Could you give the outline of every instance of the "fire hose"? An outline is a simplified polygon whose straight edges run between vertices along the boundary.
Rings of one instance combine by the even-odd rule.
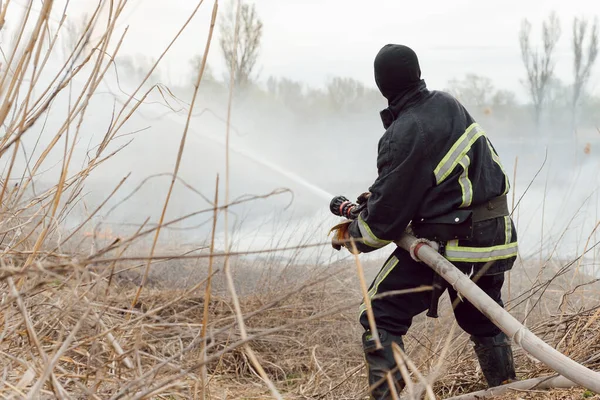
[[[587,389],[600,394],[600,374],[578,363],[550,346],[530,331],[508,312],[493,300],[474,282],[449,261],[442,256],[434,247],[434,243],[414,237],[406,232],[399,240],[393,241],[397,246],[411,253],[413,257],[431,268],[459,293],[466,299],[525,351],[564,377]],[[335,208],[335,197],[330,206],[332,212],[337,215]],[[339,215],[348,218],[354,215]]]
[[[502,307],[493,300],[466,275],[442,256],[432,247],[420,241],[410,234],[405,234],[395,243],[400,247],[412,253],[421,261],[429,266],[491,321],[525,351],[561,375],[589,390],[600,393],[600,373],[591,370],[561,353],[543,341],[530,331]]]

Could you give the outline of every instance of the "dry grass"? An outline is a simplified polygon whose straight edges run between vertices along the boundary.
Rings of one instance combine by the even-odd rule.
[[[550,392],[546,391],[514,391],[516,392],[500,397],[496,397],[500,400],[526,400],[535,399],[558,400],[566,400],[585,399],[596,400],[600,399],[600,395],[595,395],[582,389],[555,389]]]
[[[2,394],[14,393],[26,371],[33,370],[32,381],[20,383],[26,392],[41,373],[45,357],[57,359],[54,371],[59,387],[76,396],[94,395],[104,398],[135,397],[154,383],[159,392],[179,398],[191,398],[196,394],[202,357],[200,351],[200,333],[204,302],[204,280],[188,290],[146,288],[133,310],[129,310],[128,304],[135,295],[137,287],[126,280],[115,279],[107,294],[107,271],[100,272],[71,262],[67,272],[57,265],[44,265],[44,270],[53,274],[36,271],[29,275],[18,296],[8,295],[3,302],[2,354],[9,362],[5,364]],[[265,370],[278,387],[312,398],[321,391],[326,392],[339,376],[339,371],[349,371],[360,366],[356,325],[349,320],[356,313],[357,297],[353,298],[353,307],[349,307],[347,291],[342,289],[352,283],[352,276],[341,274],[339,269],[332,277],[332,270],[318,273],[306,281],[280,288],[280,296],[273,293],[244,297],[241,303],[248,334],[252,339],[251,344]],[[225,392],[252,385],[256,378],[244,352],[240,351],[241,341],[230,299],[216,288],[209,306],[207,365],[209,372],[211,398],[223,398]],[[125,352],[120,357],[107,335],[110,330],[114,334],[115,340]],[[56,352],[71,332],[77,337],[60,352]],[[132,361],[133,369],[126,368],[124,356]],[[353,385],[357,390],[363,383],[355,381]],[[167,386],[172,378],[174,386]]]
[[[154,391],[154,398],[193,398],[200,395],[201,336],[204,302],[204,278],[190,288],[146,287],[132,311],[128,306],[139,288],[129,280],[117,277],[107,289],[109,269],[82,265],[79,261],[65,259],[61,263],[47,262],[30,271],[18,296],[11,294],[7,279],[3,279],[2,290],[8,293],[3,300],[1,350],[5,361],[0,395],[28,393],[43,374],[47,360],[56,360],[53,372],[54,385],[50,379],[42,390],[50,397],[59,397],[62,390],[75,397],[120,398],[139,398]],[[303,265],[304,277],[282,285],[283,277],[292,273],[274,265],[267,265],[273,280],[264,285],[278,290],[254,290],[254,283],[246,283],[249,294],[239,298],[249,340],[243,341],[236,323],[235,313],[222,276],[222,260],[216,260],[214,290],[208,309],[206,365],[207,369],[207,398],[272,398],[243,351],[243,344],[249,343],[269,378],[284,398],[311,399],[365,399],[366,379],[360,344],[361,329],[355,318],[361,291],[351,264],[342,264],[325,269]],[[595,360],[584,365],[600,368],[600,320],[594,320],[599,308],[563,316],[562,322],[554,318],[541,321],[530,329],[577,361],[585,362],[595,355]],[[444,372],[433,387],[437,395],[442,398],[485,388],[467,336],[458,329],[444,363]],[[452,318],[446,299],[441,308],[441,320],[435,322],[419,316],[407,339],[407,354],[426,376],[434,365],[443,347]],[[516,349],[519,378],[523,379],[552,373],[546,368]],[[255,266],[247,266],[239,259],[231,265],[242,277],[257,273]],[[185,274],[186,265],[158,266],[156,273]],[[115,342],[125,351],[120,355],[115,349]],[[108,332],[114,333],[114,343],[108,338]],[[130,360],[133,368],[126,367],[125,358]],[[374,272],[378,266],[372,265],[366,268]],[[237,285],[244,285],[244,279],[238,279]]]
[[[116,141],[128,119],[156,87],[143,91],[145,82],[161,59],[162,55],[128,100],[109,117],[111,124],[80,170],[71,163],[91,98],[111,66],[125,36],[116,36],[115,27],[128,1],[99,2],[61,70],[47,72],[46,63],[56,49],[61,30],[49,22],[53,2],[45,0],[37,12],[26,13],[6,49],[0,71],[0,157],[5,163],[0,192],[0,360],[0,398],[186,399],[245,399],[283,397],[293,399],[366,399],[366,381],[357,316],[362,290],[361,279],[371,280],[380,264],[363,264],[365,274],[351,262],[323,266],[297,263],[279,263],[270,258],[279,249],[265,250],[264,257],[250,263],[243,253],[214,253],[214,237],[194,248],[174,252],[158,245],[162,229],[189,216],[168,222],[166,214],[186,139],[183,131],[175,165],[158,226],[148,224],[115,242],[93,240],[82,235],[101,208],[121,187],[130,175],[125,175],[78,227],[65,231],[61,224],[79,201],[87,177],[122,148]],[[534,281],[513,275],[511,312],[527,320],[533,332],[574,359],[594,368],[600,367],[598,289],[582,274],[558,261],[543,267]],[[437,377],[432,388],[440,398],[484,388],[467,336],[457,329],[451,341],[447,341],[453,319],[447,303],[443,303],[439,321],[417,317],[406,341],[406,354],[417,369],[412,375],[417,386],[421,375]],[[15,175],[22,142],[50,111],[56,112],[54,101],[69,90],[64,122],[56,131],[40,133],[43,144],[34,157],[26,159],[22,175]],[[41,191],[35,189],[35,176],[46,168],[50,154],[59,151],[62,156],[56,184]],[[231,205],[281,193],[277,192],[220,203],[217,196],[210,207],[193,214],[205,213],[215,223]],[[550,372],[517,350],[519,376],[525,378]],[[0,3],[0,30],[10,5]],[[204,64],[197,73],[196,90],[201,90]],[[443,353],[442,370],[431,373]],[[43,71],[56,78],[48,80],[39,79]],[[560,398],[562,391],[553,391],[548,398]],[[541,394],[517,394],[523,398]]]

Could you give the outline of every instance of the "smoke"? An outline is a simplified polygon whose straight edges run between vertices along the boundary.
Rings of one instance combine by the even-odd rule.
[[[376,177],[377,143],[384,131],[378,114],[385,102],[372,87],[365,88],[349,102],[338,94],[299,85],[301,92],[272,91],[260,81],[256,86],[237,91],[234,99],[230,147],[230,198],[241,203],[231,207],[234,241],[242,249],[274,246],[273,238],[285,237],[285,243],[327,242],[327,228],[337,220],[328,213],[329,200],[338,193],[352,198],[367,190]],[[570,257],[582,251],[598,217],[598,174],[600,136],[590,121],[594,122],[593,108],[586,109],[581,119],[587,123],[575,136],[564,124],[570,120],[567,109],[553,108],[539,134],[533,129],[529,107],[513,103],[492,108],[467,106],[487,132],[498,151],[512,185],[509,195],[518,205],[514,215],[523,257],[544,257],[555,251],[559,256]],[[156,81],[167,84],[155,89],[123,126],[111,149],[117,153],[89,176],[79,204],[72,210],[67,226],[74,226],[86,216],[86,211],[98,206],[122,178],[129,176],[124,184],[93,221],[124,235],[136,229],[149,218],[149,224],[157,223],[171,177],[193,87],[180,77],[174,84],[160,74]],[[222,82],[205,80],[201,85],[199,101],[193,114],[177,183],[167,214],[167,220],[195,215],[165,229],[165,240],[181,240],[186,243],[205,240],[210,231],[211,205],[219,175],[218,193],[222,202],[226,186],[225,147],[227,88]],[[82,123],[73,161],[73,172],[84,165],[100,143],[114,117],[115,112],[137,85],[142,76],[125,73],[118,58],[99,90],[90,101],[87,116]],[[28,175],[27,159],[35,160],[63,123],[71,101],[68,93],[77,93],[84,83],[75,80],[73,86],[56,98],[50,111],[25,135],[11,179],[16,183]],[[34,180],[38,191],[57,182],[64,155],[64,144],[62,140],[51,152]],[[57,68],[50,66],[40,82],[52,80]],[[74,130],[64,139],[73,140]],[[260,197],[251,201],[243,201],[252,196]],[[219,233],[225,228],[219,220]]]
[[[284,105],[270,99],[265,100],[262,93],[249,91],[238,95],[234,104],[230,145],[230,187],[232,199],[265,195],[280,189],[275,195],[234,206],[232,227],[238,230],[237,243],[249,247],[266,246],[279,234],[274,221],[279,218],[290,232],[304,239],[309,225],[319,226],[322,221],[336,222],[327,214],[329,200],[336,194],[343,194],[351,198],[366,190],[376,177],[376,147],[383,130],[377,116],[379,103],[360,113],[325,113],[312,120],[301,118]],[[597,138],[586,139],[576,142],[565,131],[547,129],[542,137],[505,122],[496,123],[497,116],[476,115],[491,138],[509,175],[518,207],[515,214],[523,256],[551,252],[559,238],[561,255],[572,255],[581,249],[596,220],[598,176]],[[152,224],[157,221],[170,179],[186,117],[185,99],[190,88],[183,88],[169,101],[156,93],[148,97],[122,128],[121,137],[112,145],[118,153],[89,176],[81,205],[90,209],[98,205],[122,177],[131,174],[114,199],[105,206],[100,222],[115,231],[129,232],[148,218]],[[220,177],[219,196],[223,199],[225,183],[225,102],[215,97],[213,88],[202,100],[194,112],[183,157],[182,166],[167,217],[174,219],[209,208],[214,196],[216,177]],[[81,128],[73,165],[85,166],[88,153],[94,151],[108,128],[115,106],[122,104],[135,84],[109,74],[103,89],[90,100],[88,115]],[[23,154],[34,159],[63,121],[68,109],[69,99],[66,91],[58,97],[47,117],[37,123],[24,141],[24,151],[13,179],[27,174]],[[168,237],[184,238],[188,242],[206,238],[210,228],[210,213],[204,213],[170,227],[177,235]],[[63,154],[61,146],[56,146],[45,163],[46,167],[34,180],[40,187],[49,186],[57,180]],[[75,208],[70,222],[74,225],[84,217],[84,210]],[[314,241],[326,241],[326,228],[320,227]],[[517,175],[514,181],[514,162],[518,157]]]

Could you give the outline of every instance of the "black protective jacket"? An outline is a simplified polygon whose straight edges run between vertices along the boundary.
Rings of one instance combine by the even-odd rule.
[[[399,238],[409,224],[448,214],[454,210],[469,208],[506,194],[509,189],[509,181],[500,161],[499,157],[483,129],[454,97],[441,91],[429,91],[422,80],[396,100],[380,114],[386,131],[379,141],[377,163],[378,177],[369,189],[371,193],[366,207],[350,226],[350,235],[359,241],[358,248],[361,252],[369,252],[382,247]],[[444,244],[446,257],[464,270],[492,261],[487,273],[492,274],[501,272],[511,268],[517,253],[516,231],[509,216],[475,223],[472,240],[451,240]]]

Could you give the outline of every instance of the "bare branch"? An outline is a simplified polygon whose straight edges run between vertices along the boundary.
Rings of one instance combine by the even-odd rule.
[[[585,92],[585,87],[589,80],[593,66],[596,60],[598,53],[598,21],[597,17],[588,32],[589,23],[588,19],[575,17],[573,21],[572,31],[573,35],[572,41],[574,77],[571,103],[572,109],[572,128],[575,129],[577,124],[577,111],[582,94]],[[588,41],[587,52],[584,50],[585,46],[586,36]]]
[[[552,12],[542,26],[542,42],[543,52],[541,55],[537,50],[533,48],[530,41],[531,29],[531,24],[527,19],[523,19],[519,37],[522,58],[527,74],[527,78],[525,83],[531,98],[534,108],[534,112],[536,127],[539,127],[541,115],[546,97],[548,84],[553,76],[555,64],[554,57],[554,52],[558,41],[561,35],[561,31],[560,22],[555,12]]]
[[[254,4],[250,5],[241,3],[240,7],[239,26],[236,26],[235,21],[236,17],[231,6],[221,19],[220,40],[221,49],[229,71],[234,70],[235,85],[239,86],[243,86],[252,80],[252,76],[258,57],[262,32],[263,24],[256,12]],[[233,42],[236,35],[238,38],[237,45]]]

